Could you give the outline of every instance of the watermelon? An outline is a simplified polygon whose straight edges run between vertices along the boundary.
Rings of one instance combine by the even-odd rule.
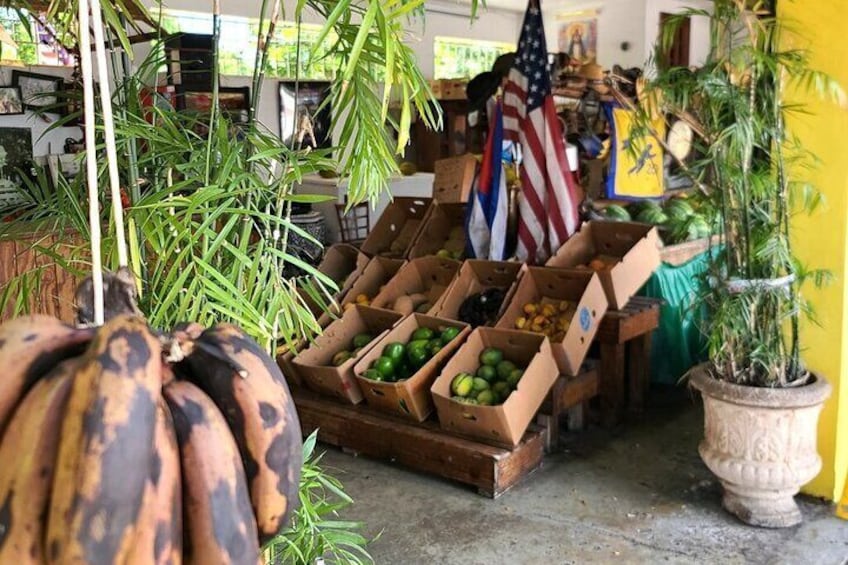
[[[631,221],[631,216],[625,208],[621,206],[612,204],[605,207],[603,211],[603,215],[608,219],[612,221]]]
[[[631,217],[635,218],[645,211],[650,209],[655,210],[662,211],[661,207],[656,202],[649,200],[641,200],[639,201],[635,201],[628,205],[627,209]]]
[[[656,208],[650,207],[645,208],[642,212],[640,212],[636,218],[636,222],[658,225],[665,224],[669,218],[658,206]]]
[[[684,220],[695,215],[695,210],[688,201],[677,198],[669,199],[663,208],[664,212],[671,218],[678,220]]]

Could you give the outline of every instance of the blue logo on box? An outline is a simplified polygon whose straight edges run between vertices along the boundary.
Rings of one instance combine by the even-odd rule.
[[[584,307],[580,309],[579,317],[580,327],[584,332],[589,330],[591,323],[591,316],[589,312],[588,308]]]

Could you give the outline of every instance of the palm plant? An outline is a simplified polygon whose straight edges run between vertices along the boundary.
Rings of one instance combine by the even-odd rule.
[[[167,105],[141,106],[140,92],[157,81],[161,61],[157,53],[131,67],[129,33],[141,29],[134,17],[156,22],[141,0],[101,0],[108,34],[121,49],[112,58],[118,152],[129,202],[125,209],[130,265],[140,282],[140,307],[153,326],[167,328],[188,319],[205,325],[221,321],[235,322],[272,351],[279,342],[293,344],[321,330],[303,294],[324,305],[336,285],[288,248],[289,233],[311,238],[290,221],[292,203],[317,201],[314,196],[294,194],[292,186],[306,174],[327,169],[349,178],[349,204],[377,198],[397,169],[395,157],[406,147],[413,111],[430,127],[439,127],[441,119],[410,48],[404,43],[406,19],[421,16],[424,0],[300,0],[292,16],[299,23],[304,10],[313,10],[326,19],[318,40],[309,64],[320,56],[332,58],[338,68],[332,84],[332,104],[339,145],[335,152],[292,149],[257,121],[255,113],[267,63],[267,50],[277,22],[284,15],[281,1],[262,1],[249,124],[234,124],[213,105],[212,116],[185,115]],[[337,481],[322,471],[314,454],[314,435],[306,442],[301,489],[301,508],[289,529],[269,545],[273,562],[311,563],[324,554],[337,563],[371,562],[357,524],[337,519],[337,512],[352,502]],[[51,185],[45,174],[21,189],[24,204],[16,220],[3,228],[35,223],[46,231],[79,233],[79,245],[45,243],[35,249],[69,271],[84,275],[90,238],[83,175]],[[0,298],[0,312],[10,304],[17,315],[34,305],[25,299],[39,288],[43,266],[6,283]],[[76,2],[50,2],[46,17],[65,46],[76,47]],[[104,229],[102,252],[107,266],[117,267],[117,248],[113,230]],[[102,225],[109,226],[112,218],[109,199],[101,198]],[[19,0],[12,7],[33,12],[44,3]],[[213,26],[216,46],[220,31],[219,2],[215,2]],[[283,277],[287,265],[299,268],[305,275],[295,280]],[[389,105],[398,105],[400,120],[393,121]],[[106,166],[100,170],[100,186],[108,184]],[[213,97],[217,97],[218,81],[214,72]],[[56,127],[76,117],[70,116],[56,122]],[[472,17],[479,2],[473,0]]]
[[[777,19],[772,1],[716,0],[711,11],[687,10],[668,20],[658,46],[658,55],[668,51],[680,23],[691,16],[709,18],[711,46],[708,62],[700,69],[676,68],[659,69],[650,86],[651,95],[671,114],[689,123],[700,137],[698,161],[686,167],[710,207],[717,212],[721,245],[712,252],[702,299],[710,311],[706,330],[713,376],[733,383],[765,387],[784,387],[805,384],[809,375],[800,358],[799,315],[812,314],[800,291],[807,279],[821,285],[827,278],[826,272],[807,270],[792,253],[789,233],[791,217],[798,210],[810,212],[819,201],[813,188],[798,178],[813,159],[795,138],[788,134],[785,125],[787,113],[800,110],[784,101],[787,89],[800,88],[838,96],[840,89],[825,76],[809,68],[804,50],[786,46],[787,30]]]

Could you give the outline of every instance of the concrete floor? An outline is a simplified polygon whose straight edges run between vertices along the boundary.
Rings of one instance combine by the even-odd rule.
[[[582,434],[568,434],[558,452],[547,457],[542,468],[496,500],[486,499],[465,486],[418,474],[393,465],[351,456],[328,446],[324,464],[340,478],[356,502],[342,517],[365,521],[368,535],[382,534],[369,548],[377,564],[404,565],[431,564],[494,565],[590,563],[692,563],[729,564],[733,563],[843,565],[848,564],[848,523],[834,517],[832,506],[807,498],[798,499],[806,521],[800,526],[784,530],[763,530],[744,526],[720,509],[720,487],[700,460],[696,451],[702,426],[700,403],[694,403],[678,390],[653,394],[650,420],[638,425],[629,424],[610,432],[592,428]]]

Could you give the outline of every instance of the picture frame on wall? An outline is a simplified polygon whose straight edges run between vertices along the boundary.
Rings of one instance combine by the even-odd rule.
[[[295,148],[304,148],[308,147],[324,149],[330,148],[332,144],[331,104],[329,98],[331,94],[330,81],[279,81],[280,136],[287,146]]]
[[[218,106],[222,112],[226,114],[236,123],[247,123],[250,101],[250,87],[244,87],[220,87],[218,94]],[[213,92],[200,89],[194,89],[178,85],[176,94],[177,106],[178,110],[202,113],[208,113],[212,110]]]
[[[0,115],[15,115],[24,114],[24,106],[20,87],[15,86],[0,86]]]
[[[60,77],[17,70],[12,70],[12,86],[20,88],[22,100],[26,109],[51,111],[59,105],[59,94],[63,89],[64,80]]]

